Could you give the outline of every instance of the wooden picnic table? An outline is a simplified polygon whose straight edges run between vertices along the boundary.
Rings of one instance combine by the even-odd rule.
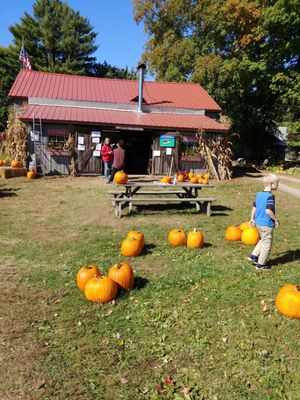
[[[200,212],[204,208],[209,217],[211,213],[211,204],[214,199],[209,197],[200,197],[198,192],[203,189],[215,187],[211,184],[195,184],[188,182],[177,182],[174,184],[167,184],[159,182],[136,182],[132,181],[125,184],[114,184],[118,189],[121,188],[121,190],[116,190],[108,191],[108,193],[112,195],[112,201],[115,208],[115,215],[121,219],[122,211],[128,204],[130,214],[132,211],[132,207],[133,203],[141,202],[146,203],[148,202],[163,203],[182,202],[195,203],[197,212]],[[152,197],[140,197],[140,195],[147,195]],[[174,195],[177,197],[169,197]],[[145,188],[150,190],[144,190]]]

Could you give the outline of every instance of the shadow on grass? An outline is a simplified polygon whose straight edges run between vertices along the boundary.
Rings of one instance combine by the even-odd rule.
[[[203,248],[212,247],[212,244],[210,243],[204,243]]]
[[[140,276],[136,276],[134,279],[134,286],[133,290],[140,290],[144,288],[148,285],[149,281],[148,279]],[[118,298],[121,299],[125,299],[131,296],[132,296],[132,292],[129,290],[122,290],[119,295]]]
[[[145,255],[150,254],[154,251],[152,250],[157,247],[155,244],[145,244],[145,245],[142,251],[141,255]]]
[[[16,195],[18,194],[14,193],[20,189],[11,189],[7,188],[3,188],[1,189],[0,190],[0,198],[9,197],[18,196]]]
[[[233,209],[229,207],[220,205],[212,205],[211,208],[211,216],[228,216],[228,213],[222,211],[232,211]]]
[[[279,256],[271,261],[273,267],[273,265],[276,265],[283,264],[300,260],[300,249],[296,249],[294,250],[290,250],[284,253],[283,253]]]

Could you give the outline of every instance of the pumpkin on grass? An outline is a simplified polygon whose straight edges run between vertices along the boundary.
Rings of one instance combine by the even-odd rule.
[[[11,167],[14,168],[20,168],[21,166],[21,164],[19,160],[13,160],[11,163]]]
[[[189,232],[187,236],[187,247],[190,248],[202,248],[204,244],[204,238],[203,233],[199,230],[197,231],[194,227],[194,230]]]
[[[127,236],[127,239],[134,238],[140,241],[142,248],[144,247],[145,243],[145,241],[143,233],[139,231],[130,231]]]
[[[239,226],[242,231],[244,231],[244,230],[249,228],[249,223],[246,221],[243,222],[239,225],[241,226]]]
[[[244,244],[249,245],[255,246],[258,242],[260,239],[260,237],[258,229],[255,227],[250,227],[242,231],[241,240]]]
[[[108,276],[115,282],[123,289],[128,290],[132,289],[134,284],[134,276],[133,271],[129,263],[123,262],[121,262],[114,265],[109,269]]]
[[[122,170],[117,172],[116,172],[114,176],[114,182],[117,184],[122,184],[127,183],[128,179],[128,175]]]
[[[36,175],[36,172],[33,170],[29,171],[27,173],[27,178],[30,179],[35,179]]]
[[[184,231],[180,229],[172,229],[168,234],[168,241],[171,246],[178,246],[185,245],[187,241],[186,235]]]
[[[97,266],[89,264],[88,264],[80,268],[80,269],[77,274],[77,286],[78,286],[80,290],[84,291],[85,289],[85,287],[88,281],[96,276],[102,275],[101,274],[101,273]]]
[[[4,164],[4,160],[0,159],[0,166],[3,166]]]
[[[117,284],[113,280],[107,276],[97,276],[93,278],[88,281],[85,287],[85,296],[89,301],[93,302],[97,302],[104,303],[112,301],[116,297],[118,290]]]
[[[225,234],[225,239],[228,240],[233,241],[237,241],[241,240],[242,231],[239,226],[234,225],[230,225],[232,226],[227,227]]]
[[[133,257],[138,256],[140,255],[143,248],[140,241],[136,239],[133,237],[129,238],[124,239],[121,245],[121,252],[123,256],[129,257]]]
[[[277,294],[275,304],[277,308],[283,315],[287,317],[300,319],[300,286],[296,285],[288,284],[281,288]]]

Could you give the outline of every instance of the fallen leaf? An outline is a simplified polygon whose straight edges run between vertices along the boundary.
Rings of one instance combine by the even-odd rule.
[[[127,384],[128,382],[129,381],[125,378],[121,378],[120,380],[121,384]]]
[[[110,316],[111,315],[113,311],[111,310],[109,310],[105,316],[106,317]]]
[[[185,397],[187,397],[187,396],[190,392],[191,388],[189,387],[184,387],[181,392],[182,392]]]
[[[78,321],[77,324],[79,327],[82,326],[82,322],[80,321]]]
[[[222,340],[224,344],[227,344],[228,342],[228,338],[227,337],[223,337]]]
[[[121,333],[119,332],[118,331],[115,335],[116,338],[119,339],[121,338]]]
[[[157,383],[156,388],[158,392],[159,394],[160,392],[160,394],[164,392],[164,390],[159,383],[158,385]]]
[[[165,379],[165,382],[167,386],[172,384],[172,379],[170,375],[167,375]]]
[[[266,313],[270,311],[267,305],[264,305],[262,309],[262,312]]]

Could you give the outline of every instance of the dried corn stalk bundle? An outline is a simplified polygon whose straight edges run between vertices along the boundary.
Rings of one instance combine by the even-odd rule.
[[[68,151],[72,154],[71,155],[70,172],[71,176],[76,176],[76,162],[75,158],[76,154],[75,147],[75,140],[73,135],[70,132],[67,140],[64,146],[64,150]]]
[[[15,159],[21,161],[26,166],[26,158],[27,140],[28,130],[26,124],[20,121],[19,118],[20,112],[17,111],[15,107],[11,106],[9,111],[6,134],[6,140],[5,149],[10,159]]]
[[[231,153],[230,143],[224,138],[217,140],[210,138],[206,137],[205,131],[202,128],[197,134],[199,142],[199,146],[198,150],[200,154],[205,160],[205,167],[208,171],[211,177],[218,180],[231,179],[232,177],[232,168]]]

